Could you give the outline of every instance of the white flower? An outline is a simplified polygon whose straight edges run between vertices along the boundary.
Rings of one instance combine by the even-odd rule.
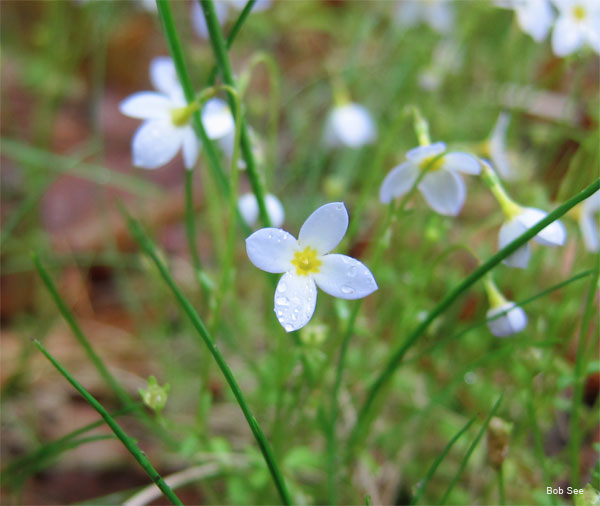
[[[584,241],[586,249],[591,252],[597,252],[600,250],[600,246],[598,234],[598,223],[594,215],[600,213],[600,190],[599,190],[585,200],[581,205],[579,212],[579,225]]]
[[[393,198],[403,195],[409,191],[423,170],[427,171],[418,186],[426,201],[433,210],[443,215],[456,216],[462,208],[466,197],[466,189],[465,184],[458,172],[477,175],[482,171],[478,159],[471,155],[464,153],[456,152],[444,154],[446,147],[445,143],[439,142],[431,145],[417,147],[409,151],[406,155],[407,161],[396,167],[385,177],[380,189],[380,199],[382,203],[389,203]]]
[[[530,228],[546,217],[547,213],[541,210],[534,208],[523,208],[515,204],[516,208],[512,213],[512,217],[507,220],[500,228],[498,245],[499,249],[503,248]],[[538,233],[533,239],[540,244],[550,246],[556,246],[563,245],[566,239],[566,231],[562,223],[558,220],[553,222]],[[503,264],[513,267],[526,268],[528,264],[530,256],[530,249],[529,244],[525,244],[520,248],[503,260]]]
[[[494,166],[503,178],[508,180],[515,179],[516,175],[509,161],[506,146],[506,133],[510,120],[510,115],[503,111],[499,116],[490,136],[486,146],[486,156],[489,156]]]
[[[555,54],[562,57],[570,54],[579,49],[585,44],[589,45],[595,52],[600,53],[600,2],[597,0],[553,0],[555,5],[559,10],[559,16],[554,27],[552,37],[552,47]]]
[[[343,203],[337,202],[324,205],[312,213],[301,227],[298,240],[286,231],[276,228],[264,228],[255,232],[246,240],[247,254],[252,263],[262,270],[272,273],[284,273],[279,282],[274,297],[274,310],[279,321],[287,332],[297,330],[306,325],[313,315],[316,304],[317,286],[330,295],[346,299],[356,299],[364,297],[378,289],[377,283],[368,268],[358,260],[339,254],[327,254],[338,245],[345,234],[348,226],[348,213]]]
[[[328,145],[332,147],[337,147],[344,146],[355,148],[374,142],[377,136],[377,128],[368,110],[362,105],[355,103],[347,103],[343,105],[337,106],[330,112],[326,121],[325,134],[325,140]]]
[[[423,22],[429,25],[435,31],[441,34],[448,34],[453,28],[455,23],[453,9],[449,6],[450,2],[441,0],[400,0],[397,4],[394,19],[397,25],[409,28],[413,27]]]
[[[132,141],[133,165],[148,169],[154,169],[171,161],[182,148],[185,167],[190,170],[196,163],[201,145],[190,123],[192,115],[198,107],[197,103],[187,104],[172,60],[166,57],[157,57],[150,64],[150,78],[157,92],[147,91],[135,93],[120,103],[120,109],[123,114],[134,118],[146,120],[136,132]],[[222,100],[213,98],[207,102],[202,114],[203,123],[209,137],[215,139],[228,134],[233,128],[233,117]]]
[[[538,43],[544,40],[548,34],[554,20],[554,13],[549,0],[498,0],[494,3],[500,7],[514,9],[517,18],[517,22],[522,31],[528,34]]]
[[[216,16],[221,27],[232,14],[232,10],[241,11],[245,6],[248,0],[218,0],[213,3]],[[209,34],[202,8],[197,0],[192,1],[192,24],[196,32],[202,39],[209,39]],[[271,0],[257,0],[252,9],[254,12],[262,11],[270,7]]]
[[[486,315],[488,320],[487,324],[492,334],[498,337],[506,337],[524,330],[527,325],[527,316],[523,309],[513,302],[507,301],[502,305],[489,309]]]
[[[242,217],[249,226],[253,226],[257,223],[259,214],[259,209],[256,197],[253,193],[246,193],[239,198],[238,203],[238,208]],[[265,203],[268,215],[272,226],[278,228],[283,224],[285,217],[285,213],[281,202],[273,194],[265,194]]]

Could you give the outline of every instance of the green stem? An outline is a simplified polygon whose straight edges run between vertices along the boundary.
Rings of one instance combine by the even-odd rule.
[[[457,483],[469,460],[471,455],[486,431],[490,421],[495,414],[499,407],[503,397],[502,393],[497,400],[476,437],[468,449],[452,481],[446,491],[439,504],[441,506],[445,504],[452,490]]]
[[[574,206],[588,197],[600,188],[600,178],[586,188],[561,205],[548,215],[482,264],[453,289],[427,316],[406,339],[392,354],[384,370],[375,380],[368,391],[366,399],[359,412],[357,421],[351,435],[348,447],[348,456],[351,454],[358,441],[365,433],[374,414],[371,409],[379,393],[388,382],[408,351],[434,320],[448,308],[456,299],[505,258],[511,254],[550,224],[558,219]]]
[[[56,288],[49,274],[45,268],[41,263],[37,255],[33,254],[33,261],[37,271],[60,312],[90,360],[106,383],[120,400],[126,406],[132,403],[132,399],[107,369],[102,360],[96,353]]]
[[[169,286],[178,302],[213,357],[222,372],[242,411],[255,438],[266,462],[278,491],[284,504],[289,505],[291,501],[285,482],[273,455],[267,440],[251,411],[226,361],[213,340],[206,327],[189,301],[183,294],[174,281],[167,268],[158,256],[155,246],[135,220],[128,215],[124,208],[122,208],[132,236],[136,239],[143,251],[151,258],[165,282]]]
[[[250,13],[256,1],[257,0],[248,0],[248,1],[236,20],[226,40],[226,45],[229,50],[247,17]],[[214,85],[219,69],[218,65],[215,64],[210,74],[208,85],[210,86]]]
[[[499,498],[499,505],[504,506],[506,502],[505,501],[505,486],[504,481],[503,464],[499,464],[501,465],[497,471],[498,486]]]
[[[96,399],[79,383],[65,370],[62,366],[45,348],[39,341],[35,340],[33,342],[53,365],[82,396],[100,415],[117,437],[121,440],[124,445],[152,480],[159,488],[167,499],[173,504],[183,506],[183,504],[171,489],[164,481],[134,440],[127,435],[114,419]]]
[[[434,462],[427,472],[423,480],[419,482],[417,490],[410,503],[412,505],[417,504],[424,492],[430,480],[439,466],[453,446],[470,427],[478,417],[474,416],[465,426],[463,426],[459,431],[449,442]]]
[[[592,278],[590,282],[586,300],[584,314],[581,323],[577,348],[576,353],[574,371],[574,387],[569,432],[569,448],[571,471],[571,486],[575,488],[579,488],[580,476],[580,461],[579,457],[582,437],[581,431],[580,414],[580,408],[583,401],[584,378],[587,362],[586,348],[588,331],[591,319],[597,309],[594,303],[597,290],[600,270],[600,257],[596,256],[596,263]]]
[[[223,34],[214,10],[214,5],[212,0],[200,0],[206,21],[214,54],[220,69],[225,84],[235,89],[233,74]],[[241,147],[243,156],[246,163],[246,169],[251,186],[258,203],[260,220],[265,227],[270,227],[270,220],[268,215],[264,198],[264,192],[256,170],[256,166],[250,140],[247,129],[243,112],[235,119],[241,123]],[[234,109],[234,98],[229,94],[230,107]]]

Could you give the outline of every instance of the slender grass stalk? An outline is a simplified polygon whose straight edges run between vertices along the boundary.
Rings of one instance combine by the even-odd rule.
[[[242,26],[254,6],[256,0],[248,0],[248,1],[240,13],[229,33],[226,40],[226,45],[228,49],[230,49]],[[219,66],[215,64],[210,74],[208,82],[209,86],[214,85],[219,71]]]
[[[388,382],[410,348],[415,343],[434,320],[441,314],[463,293],[505,258],[511,254],[551,223],[557,220],[570,209],[600,189],[600,178],[586,188],[562,204],[544,218],[482,264],[445,296],[442,300],[391,355],[387,364],[382,372],[371,385],[366,398],[359,412],[357,421],[351,435],[348,447],[348,455],[350,456],[359,439],[363,437],[375,413],[371,409],[379,393]]]
[[[422,496],[429,482],[442,462],[453,446],[470,427],[473,424],[477,417],[476,415],[464,426],[457,432],[437,457],[418,486],[417,490],[410,503],[412,505],[417,504]]]
[[[289,505],[291,501],[284,479],[275,460],[268,442],[256,419],[252,413],[236,380],[225,359],[214,342],[206,327],[189,301],[183,294],[174,281],[167,268],[159,257],[154,245],[136,221],[122,208],[132,236],[136,239],[142,249],[154,263],[162,277],[174,294],[177,301],[217,363],[237,401],[257,442],[269,469],[275,485],[284,504]]]
[[[233,74],[223,34],[217,18],[212,0],[200,0],[210,37],[212,47],[225,84],[235,89]],[[243,156],[246,163],[246,169],[250,183],[258,204],[261,223],[266,227],[270,227],[270,219],[268,215],[264,198],[264,192],[257,171],[251,144],[243,112],[235,119],[241,123],[241,147]],[[234,109],[234,98],[229,94],[230,107]],[[161,2],[165,0],[157,0]]]
[[[33,253],[33,261],[37,271],[60,312],[90,360],[100,375],[122,403],[127,406],[132,403],[132,399],[109,371],[102,360],[97,354],[93,348],[78,324],[75,318],[58,292],[49,274],[40,261],[39,257]]]
[[[506,504],[505,497],[505,490],[504,477],[503,466],[501,463],[500,466],[497,472],[498,490],[499,494],[499,502],[500,506],[504,506]]]
[[[179,505],[184,505],[171,489],[164,481],[134,440],[125,433],[114,419],[96,399],[79,383],[63,367],[45,348],[37,339],[33,342],[53,365],[82,396],[102,417],[110,428],[136,460],[152,480],[160,489],[165,496],[172,504]]]
[[[452,481],[446,491],[439,504],[441,506],[445,504],[454,487],[457,483],[469,460],[471,455],[486,431],[490,421],[498,409],[503,398],[502,393],[497,400],[477,435],[468,449]]]
[[[579,334],[579,339],[576,353],[573,377],[574,384],[569,431],[569,449],[571,472],[571,486],[574,488],[579,488],[580,482],[580,453],[582,437],[580,418],[580,410],[583,400],[583,394],[586,366],[588,361],[586,350],[588,331],[592,317],[595,313],[597,321],[597,306],[593,303],[597,293],[600,268],[600,256],[595,257],[596,264],[593,275],[590,281],[586,299],[584,312],[581,323]]]

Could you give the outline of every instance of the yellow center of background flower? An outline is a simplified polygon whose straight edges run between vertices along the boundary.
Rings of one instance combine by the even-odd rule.
[[[574,16],[576,20],[580,21],[584,20],[586,16],[586,12],[584,7],[580,5],[577,5],[573,7],[573,16]]]
[[[317,258],[317,250],[307,246],[303,251],[298,251],[294,254],[294,258],[291,262],[296,268],[296,274],[299,275],[305,276],[311,273],[319,273],[319,268],[322,264],[321,260]]]
[[[442,166],[443,162],[443,156],[435,155],[437,156],[432,156],[427,158],[420,162],[419,167],[422,171],[426,171],[429,172],[437,170]]]
[[[176,108],[171,111],[171,121],[175,126],[180,127],[187,125],[196,109],[195,104],[191,104],[191,105],[179,108]]]

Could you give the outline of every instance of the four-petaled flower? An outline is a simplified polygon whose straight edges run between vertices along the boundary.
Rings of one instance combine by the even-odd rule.
[[[394,198],[407,193],[415,183],[422,171],[426,172],[418,186],[426,201],[433,210],[443,215],[456,216],[462,208],[466,197],[466,189],[465,184],[458,172],[470,174],[478,174],[482,171],[478,159],[471,155],[459,152],[445,153],[446,145],[442,141],[437,143],[418,147],[411,150],[406,154],[407,161],[396,167],[385,177],[380,189],[380,199],[382,203],[389,203]]]
[[[585,44],[589,45],[595,52],[600,53],[600,2],[597,0],[553,0],[559,11],[559,16],[554,27],[552,35],[552,47],[555,54],[562,57],[570,54],[579,49]]]
[[[120,103],[120,109],[123,114],[134,118],[146,120],[135,133],[132,141],[133,165],[143,168],[155,169],[171,161],[181,148],[183,153],[184,164],[187,169],[192,169],[197,160],[201,145],[190,123],[193,114],[200,106],[195,102],[188,105],[177,77],[175,67],[171,59],[166,57],[157,57],[150,64],[150,78],[157,92],[147,91],[135,93]],[[219,99],[211,99],[206,103],[202,113],[202,122],[210,139],[217,139],[229,134],[234,129],[234,122],[231,113],[223,101]]]
[[[499,249],[503,248],[530,228],[546,217],[547,213],[539,209],[533,208],[524,208],[513,203],[515,207],[508,215],[508,218],[500,228],[498,244]],[[538,233],[533,239],[537,243],[549,246],[558,246],[563,245],[566,239],[566,231],[562,223],[558,220],[553,222]],[[528,264],[530,256],[530,245],[527,243],[503,260],[503,264],[513,267],[526,268]]]
[[[374,142],[377,136],[377,128],[368,110],[362,105],[355,103],[345,103],[345,104],[334,107],[327,117],[325,129],[325,142],[332,147],[338,147],[342,146],[356,148]]]
[[[298,240],[286,231],[276,228],[263,228],[252,234],[246,241],[247,254],[252,263],[262,270],[273,273],[284,273],[277,286],[274,298],[274,310],[278,320],[287,332],[297,330],[307,324],[315,310],[317,295],[317,286],[330,295],[346,299],[356,299],[364,297],[377,290],[378,286],[370,270],[359,261],[345,255],[328,253],[337,246],[345,234],[348,226],[348,214],[344,204],[339,202],[324,205],[312,213],[301,227]]]

